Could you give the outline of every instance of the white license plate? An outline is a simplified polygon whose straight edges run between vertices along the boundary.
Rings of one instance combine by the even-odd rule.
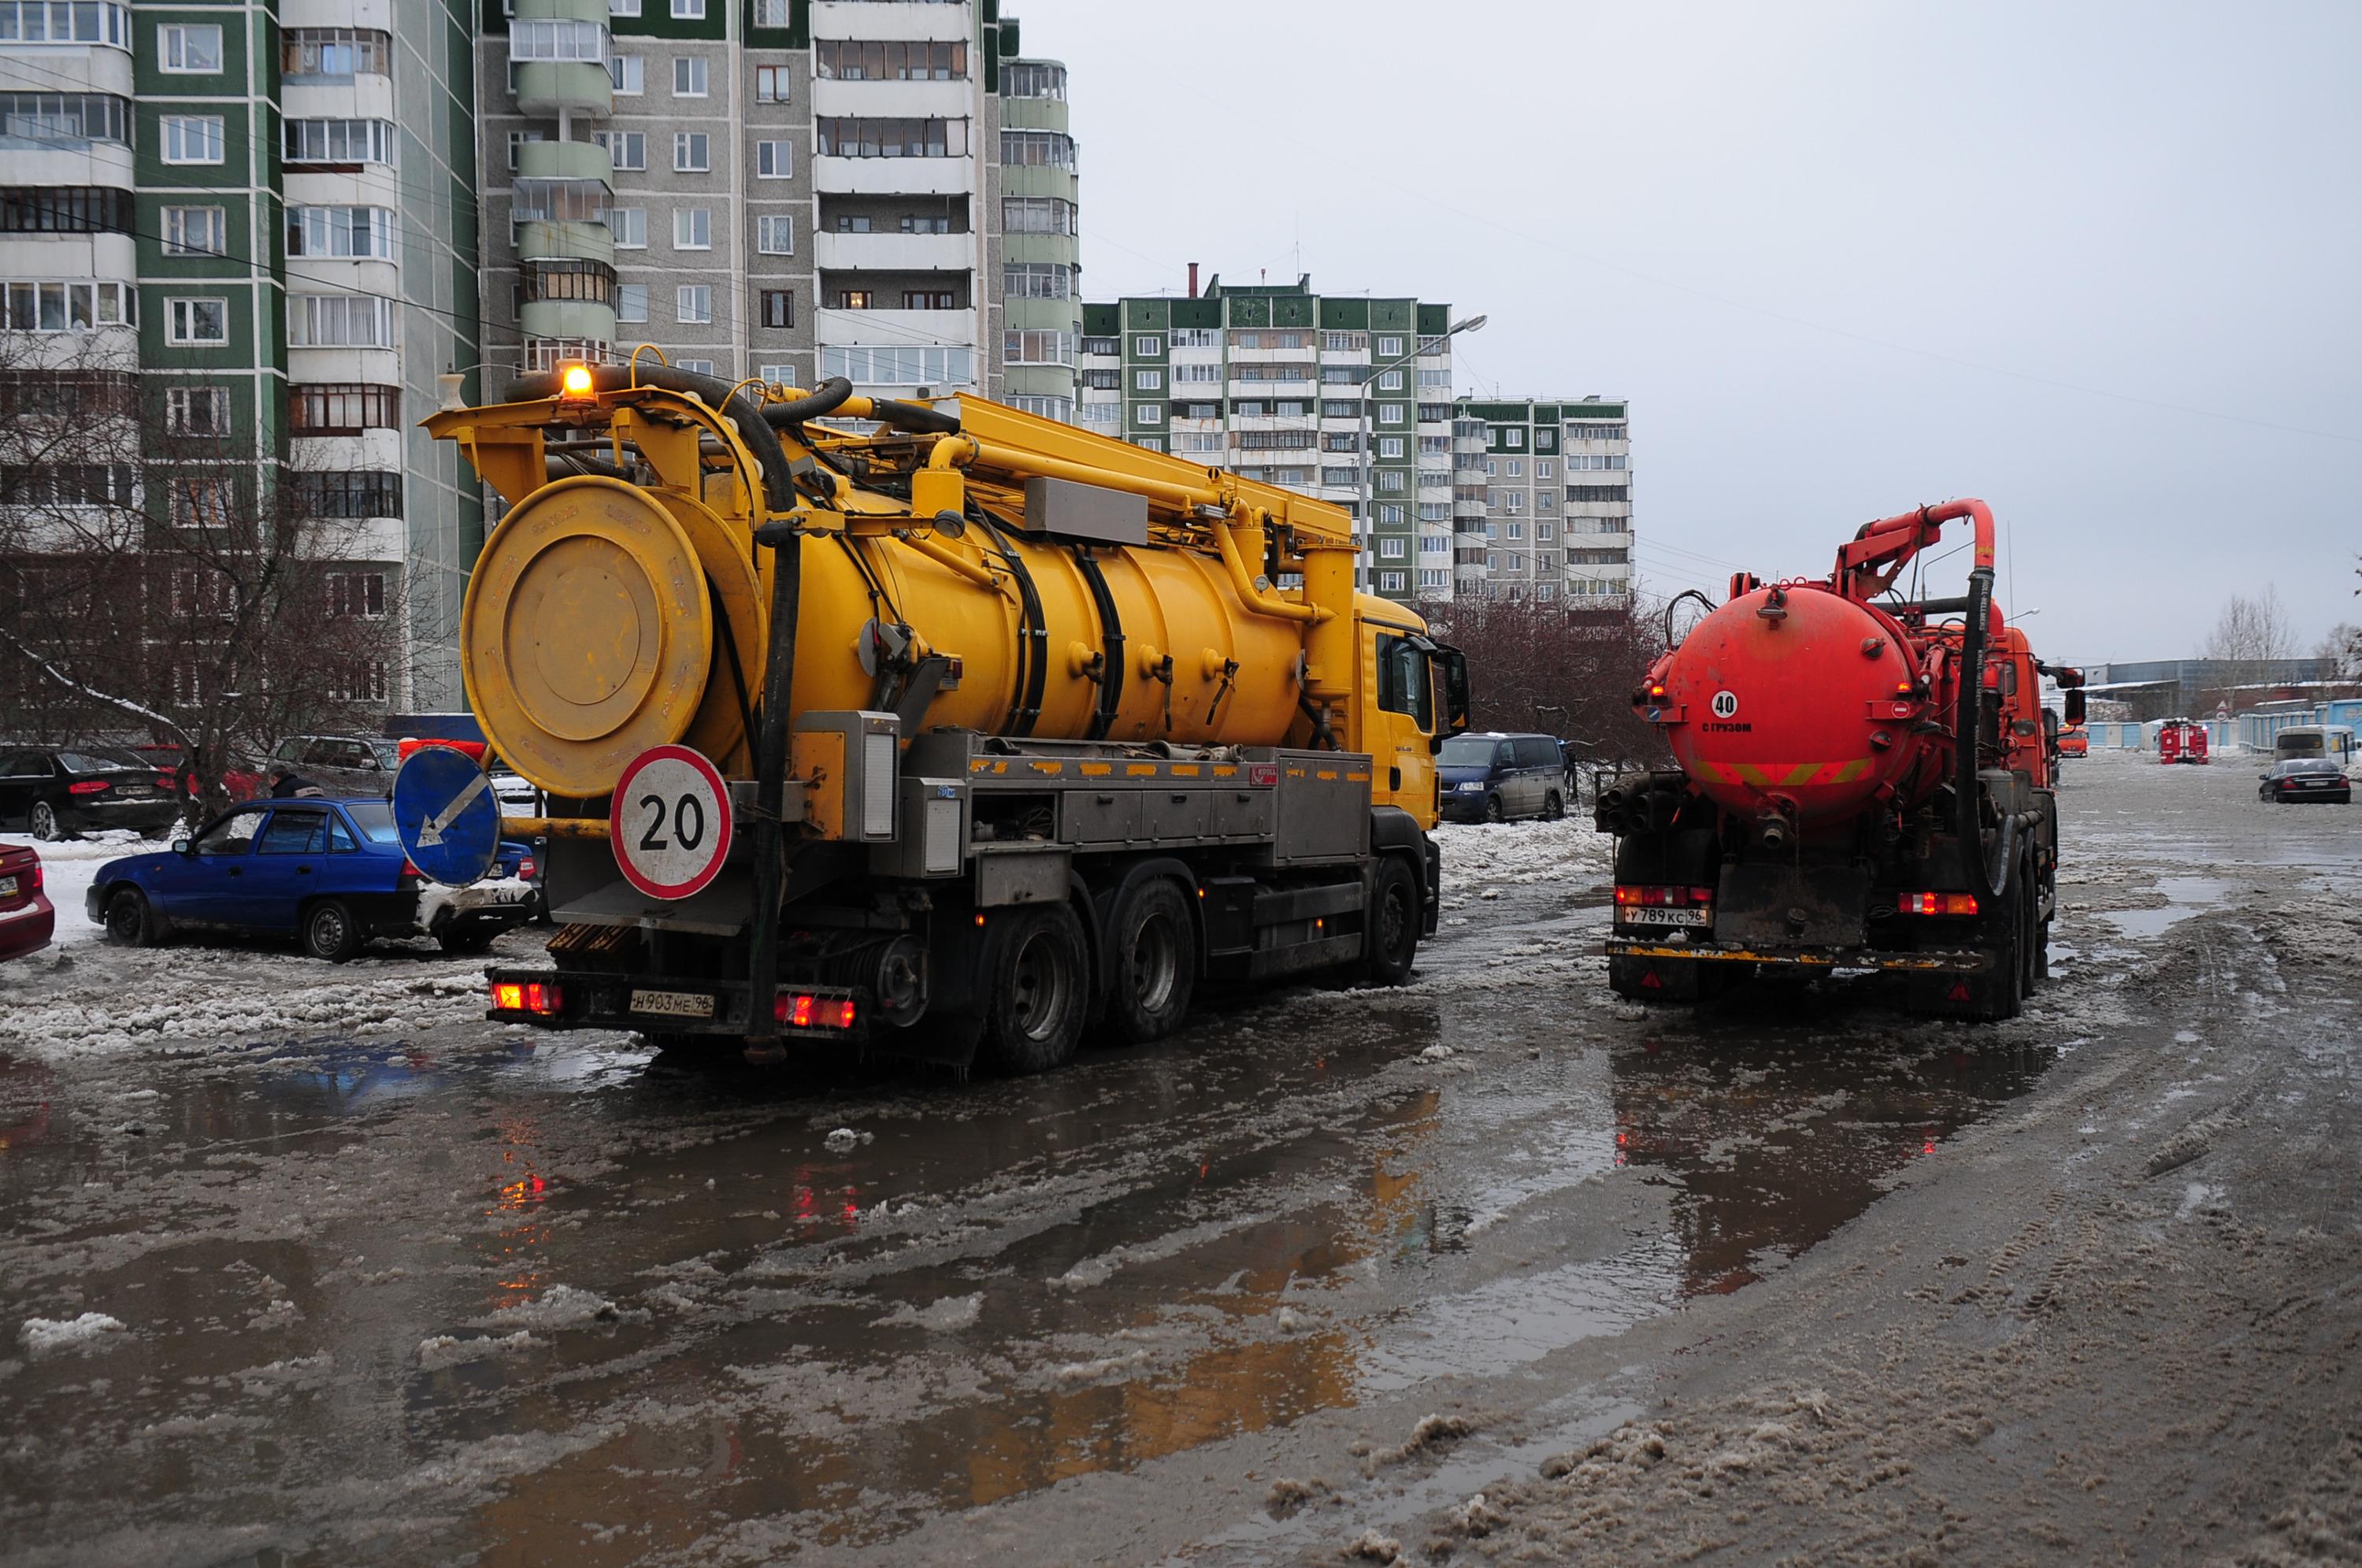
[[[657,1016],[712,1018],[714,1009],[714,998],[710,994],[635,989],[631,995],[631,1011]]]
[[[1711,912],[1708,909],[1685,907],[1642,907],[1625,911],[1624,917],[1628,923],[1649,925],[1667,925],[1705,927],[1711,923]]]
[[[0,877],[0,898],[13,897],[18,892],[19,885],[18,879],[16,876]]]

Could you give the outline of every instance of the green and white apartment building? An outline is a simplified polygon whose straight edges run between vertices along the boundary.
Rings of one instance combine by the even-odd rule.
[[[1019,56],[1019,24],[992,0],[478,0],[488,360],[513,372],[577,357],[621,358],[649,343],[676,366],[803,387],[840,374],[881,395],[972,391],[1064,417],[1073,409],[1078,314],[1075,302],[1076,148],[1066,129],[1064,67]]]
[[[1317,295],[1305,277],[1291,284],[1224,285],[1218,277],[1192,297],[1137,296],[1083,307],[1081,424],[1087,428],[1330,501],[1351,512],[1363,547],[1361,583],[1388,599],[1440,601],[1470,596],[1565,602],[1575,609],[1623,607],[1631,591],[1629,442],[1625,403],[1592,399],[1560,403],[1454,400],[1448,305],[1408,298]]]
[[[361,701],[456,706],[461,693],[450,652],[464,581],[482,540],[480,490],[451,447],[428,441],[415,422],[436,404],[436,374],[480,361],[472,25],[463,0],[279,0],[279,4],[130,4],[109,0],[0,0],[0,307],[12,413],[137,423],[143,459],[127,478],[150,513],[251,515],[280,485],[332,530],[341,569],[327,613],[409,615],[406,659],[349,672],[349,694]]]

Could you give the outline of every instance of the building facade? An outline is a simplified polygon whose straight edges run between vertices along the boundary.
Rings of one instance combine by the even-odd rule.
[[[725,377],[807,386],[838,374],[877,394],[1006,391],[1002,240],[1003,103],[1018,104],[1025,200],[1064,201],[1066,255],[1042,258],[1072,270],[1074,148],[1064,133],[1063,69],[1015,59],[1018,28],[991,0],[480,0],[485,274],[491,360],[513,369],[545,369],[565,358],[622,358],[649,343],[672,363]],[[1041,310],[1057,300],[1026,300],[1026,332]],[[1072,327],[1064,352],[1071,383]]]
[[[1481,540],[1465,534],[1461,552],[1462,592],[1563,603],[1576,609],[1623,610],[1633,592],[1632,473],[1627,403],[1593,398],[1564,402],[1461,400],[1455,406],[1456,461],[1464,519],[1473,518],[1482,527]]]
[[[1317,295],[1307,276],[1291,284],[1224,285],[1218,276],[1188,298],[1145,296],[1083,306],[1079,423],[1091,430],[1333,502],[1352,513],[1362,549],[1363,587],[1394,600],[1448,599],[1455,592],[1455,475],[1449,305],[1411,299]]]
[[[129,5],[105,0],[0,0],[0,331],[17,394],[61,415],[137,420],[131,492],[114,499],[178,524],[263,514],[283,504],[319,520],[339,559],[332,613],[409,617],[407,656],[350,671],[346,696],[361,703],[445,705],[460,696],[447,648],[481,531],[480,491],[453,449],[428,442],[414,425],[435,405],[436,374],[479,362],[471,18],[465,7],[425,0],[287,0],[282,4]]]

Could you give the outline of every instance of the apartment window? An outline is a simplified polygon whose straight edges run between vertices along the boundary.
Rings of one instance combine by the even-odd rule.
[[[710,136],[702,132],[676,132],[673,157],[673,167],[676,171],[708,171],[711,168]]]
[[[759,294],[761,325],[767,328],[789,328],[794,326],[794,293],[788,290],[764,290]]]
[[[607,63],[613,93],[618,95],[641,95],[644,92],[644,59],[639,55],[610,54]]]
[[[158,50],[160,70],[170,73],[212,74],[223,70],[223,29],[217,25],[164,25],[158,28]]]
[[[226,210],[218,206],[171,206],[162,209],[163,251],[168,256],[226,255]]]
[[[387,666],[381,660],[356,660],[337,666],[330,680],[335,695],[347,701],[383,702],[387,696]]]
[[[1113,337],[1087,337],[1082,339],[1082,352],[1087,355],[1114,357],[1120,352],[1120,338]]]
[[[1072,365],[1075,359],[1076,337],[1070,333],[1050,330],[1007,331],[1004,335],[1005,358],[1010,364],[1047,364]]]
[[[368,429],[395,429],[401,425],[401,392],[398,387],[366,383],[299,383],[289,388],[290,430],[304,436],[350,436]]]
[[[1357,403],[1348,400],[1323,400],[1319,406],[1321,418],[1353,418],[1359,415],[1360,406]]]
[[[1164,384],[1163,371],[1155,369],[1141,369],[1135,370],[1133,376],[1133,390],[1150,392],[1162,391]]]
[[[94,326],[136,325],[137,290],[130,284],[47,282],[9,282],[0,285],[0,329],[27,332],[85,331]]]
[[[1535,508],[1539,511],[1554,511],[1556,507],[1556,494],[1554,491],[1543,491],[1537,493]]]
[[[963,79],[969,73],[966,42],[893,41],[821,39],[814,44],[814,72],[822,79],[863,81],[941,81]]]
[[[1366,350],[1367,339],[1364,334],[1331,331],[1322,334],[1322,348],[1325,352],[1357,352]]]
[[[1072,297],[1073,268],[1067,264],[1038,262],[1010,262],[1004,265],[1004,298],[1065,299]],[[1217,367],[1192,367],[1220,370]]]
[[[1513,450],[1523,448],[1525,442],[1525,432],[1521,427],[1510,426],[1503,429],[1502,434],[1504,447]]]
[[[1166,443],[1163,436],[1138,436],[1131,438],[1134,445],[1143,450],[1162,453],[1166,450]]]
[[[1511,540],[1521,540],[1524,535],[1522,523],[1511,522],[1507,525],[1507,537]],[[1518,497],[1513,492],[1510,498],[1512,502],[1510,510],[1518,510],[1515,504]]]
[[[1403,385],[1403,372],[1397,369],[1383,371],[1376,381],[1379,389],[1385,391],[1400,391]]]
[[[1133,338],[1133,353],[1135,357],[1143,358],[1161,357],[1164,352],[1164,343],[1161,337],[1153,336],[1138,336]]]
[[[756,145],[757,177],[765,179],[787,179],[792,176],[792,143],[787,140],[759,140]]]
[[[71,3],[61,0],[0,0],[0,42],[52,43],[103,43],[128,50],[133,46],[128,6],[113,3]]]
[[[1218,383],[1223,380],[1223,366],[1218,363],[1179,363],[1173,366],[1173,378],[1175,382]]]
[[[173,436],[199,437],[225,436],[230,434],[229,395],[226,388],[210,386],[171,388],[166,392],[166,430]]]
[[[1135,406],[1134,418],[1136,424],[1146,425],[1164,424],[1165,412],[1163,403],[1151,403]]]
[[[951,310],[958,308],[955,293],[948,290],[905,290],[902,294],[901,309],[910,310]]]
[[[861,385],[922,386],[973,385],[976,381],[975,349],[964,348],[912,348],[848,347],[822,349],[819,372],[822,380],[841,375]]]
[[[1003,95],[1011,97],[1063,99],[1065,95],[1066,79],[1063,66],[1041,62],[1010,61],[1003,64],[1000,72]]]
[[[757,373],[760,380],[770,385],[791,386],[798,384],[794,364],[789,363],[767,363],[757,367]]]
[[[1403,492],[1407,488],[1407,475],[1402,469],[1381,469],[1376,472],[1377,490],[1387,492]]]
[[[594,138],[608,149],[613,168],[620,171],[641,171],[646,170],[646,137],[645,132],[598,132]]]
[[[603,23],[560,19],[528,19],[512,23],[508,49],[511,62],[582,61],[604,61],[610,57],[609,34]]]
[[[291,347],[350,347],[390,348],[393,346],[393,304],[379,296],[352,294],[292,294],[287,297]]]
[[[399,472],[372,470],[298,473],[294,478],[294,500],[300,514],[308,517],[351,519],[402,516],[403,475]]]
[[[1400,560],[1407,558],[1406,541],[1399,536],[1378,539],[1378,557],[1382,559]]]
[[[1548,459],[1538,459],[1535,466],[1535,477],[1539,480],[1550,480],[1553,478],[1554,463]]]
[[[677,320],[683,325],[705,325],[712,322],[712,287],[705,285],[686,285],[677,288]]]
[[[289,164],[393,164],[397,140],[394,126],[387,120],[287,120],[282,132],[282,159]]]
[[[643,208],[605,209],[600,216],[609,229],[617,248],[629,249],[644,248],[647,246],[646,228],[646,211]]]
[[[755,8],[754,26],[757,28],[783,29],[791,26],[791,0],[757,0]]]
[[[1084,372],[1084,385],[1089,389],[1115,391],[1120,389],[1120,371],[1111,369],[1092,369]]]
[[[1048,130],[1004,130],[1001,134],[1001,153],[1003,165],[1014,167],[1045,167],[1071,171],[1076,168],[1076,145],[1070,135]]]
[[[326,573],[326,596],[329,614],[336,618],[380,618],[385,613],[385,578],[382,572],[345,571]]]
[[[947,234],[953,232],[952,221],[948,215],[939,214],[930,215],[907,213],[900,215],[899,222],[900,232],[910,234]]]
[[[1057,198],[1037,197],[1007,197],[1003,199],[1004,228],[1009,233],[1071,235],[1076,232],[1075,203]]]
[[[1380,457],[1389,458],[1401,458],[1405,454],[1405,440],[1399,436],[1385,436],[1377,438],[1377,450]]]
[[[712,210],[699,207],[677,209],[674,214],[674,246],[676,249],[711,249]]]
[[[673,94],[678,97],[703,97],[708,95],[708,62],[703,57],[674,57],[672,61],[673,71]]]
[[[169,164],[219,164],[225,161],[225,119],[218,116],[165,116],[160,118],[164,143],[164,161]]]
[[[609,0],[610,17],[638,17],[643,14],[642,0]]]
[[[1506,492],[1507,510],[1511,513],[1523,512],[1526,493],[1518,490],[1512,490]]]
[[[877,302],[874,291],[864,289],[842,289],[837,292],[837,308],[847,310],[867,310],[875,307]]]
[[[360,206],[292,206],[287,209],[286,251],[290,257],[393,259],[396,255],[395,215],[392,209]]]
[[[1405,422],[1406,409],[1404,405],[1396,403],[1382,403],[1377,406],[1377,423],[1384,425],[1399,425]]]
[[[1629,502],[1629,488],[1624,485],[1569,485],[1564,487],[1564,499],[1571,502]]]
[[[615,300],[616,319],[621,323],[646,323],[648,319],[648,304],[647,286],[644,283],[618,284]]]
[[[1406,591],[1407,572],[1399,570],[1379,572],[1379,588],[1381,592],[1397,593]]]
[[[1538,522],[1535,526],[1535,539],[1539,542],[1548,542],[1553,540],[1556,535],[1555,524],[1548,522]],[[1551,498],[1544,496],[1540,499],[1546,502]]]
[[[520,162],[520,149],[524,144],[543,142],[546,138],[545,133],[538,130],[511,130],[506,137],[508,168],[512,174],[518,170]]]
[[[758,253],[769,255],[792,255],[794,251],[794,220],[792,215],[764,215],[756,217],[757,248]]]
[[[342,81],[364,74],[391,74],[392,35],[378,29],[342,28],[299,28],[285,29],[281,35],[281,75]]]
[[[831,117],[817,121],[820,155],[855,158],[922,158],[966,157],[968,153],[968,123],[966,119]]]
[[[176,346],[222,346],[227,344],[228,320],[227,300],[221,298],[171,298],[167,300],[167,340]],[[17,312],[12,308],[9,313],[11,327],[16,326]]]
[[[707,15],[706,0],[671,0],[670,9],[672,17],[677,20],[703,20]]]
[[[782,65],[763,65],[757,67],[756,72],[756,98],[759,103],[788,103],[790,95],[790,74],[789,67]]]

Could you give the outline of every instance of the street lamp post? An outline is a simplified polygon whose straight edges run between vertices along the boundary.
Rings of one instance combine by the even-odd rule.
[[[1364,542],[1374,540],[1374,422],[1371,403],[1373,384],[1382,373],[1414,360],[1429,348],[1461,334],[1482,329],[1489,317],[1481,314],[1450,326],[1444,333],[1416,340],[1409,352],[1364,371],[1358,381],[1362,450],[1359,456],[1361,520],[1360,533]],[[1357,567],[1357,580],[1369,569]],[[1417,570],[1415,558],[1405,569]],[[1412,388],[1415,407],[1417,387]]]

